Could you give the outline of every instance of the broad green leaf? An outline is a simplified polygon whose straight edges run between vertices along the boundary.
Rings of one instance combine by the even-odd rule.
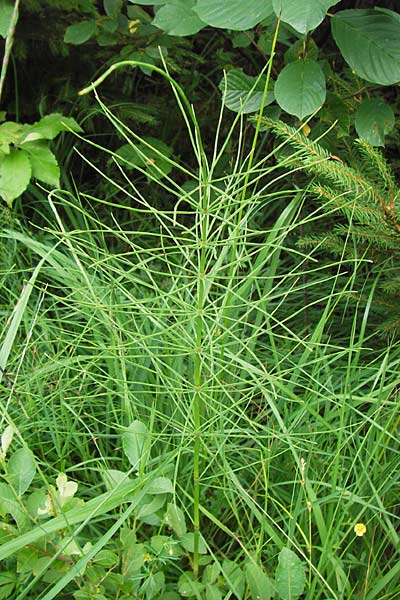
[[[11,151],[9,148],[10,144],[19,145],[25,136],[26,130],[29,126],[20,124],[10,121],[6,121],[0,125],[0,148],[2,152],[7,154]]]
[[[1,446],[2,454],[3,458],[5,456],[10,445],[12,441],[15,430],[13,426],[12,425],[8,425],[3,432],[1,436]]]
[[[146,551],[144,544],[134,544],[130,546],[128,551],[124,553],[124,560],[126,577],[132,577],[138,574],[143,566],[145,561],[145,557]]]
[[[36,519],[40,514],[49,515],[49,511],[44,512],[44,507],[46,506],[49,497],[47,493],[43,490],[35,490],[26,498],[24,498],[24,504],[32,518]]]
[[[194,597],[201,598],[204,590],[204,585],[195,580],[192,572],[184,572],[180,577],[178,581],[178,591],[181,596],[186,597]]]
[[[274,593],[271,581],[264,571],[256,564],[252,562],[248,562],[245,566],[246,579],[251,593],[251,600],[271,600]]]
[[[222,570],[226,576],[226,584],[229,585],[229,589],[234,595],[240,599],[243,598],[244,593],[246,584],[245,575],[243,571],[236,562],[228,559],[224,559],[222,566]]]
[[[218,579],[219,574],[220,576],[220,568],[218,564],[214,562],[210,565],[206,566],[203,572],[202,578],[202,582],[205,584],[215,584]]]
[[[64,42],[69,44],[78,45],[82,44],[87,41],[95,35],[96,31],[96,23],[94,19],[89,20],[85,20],[73,25],[71,25],[66,29],[64,37]]]
[[[243,32],[239,31],[239,32],[234,34],[230,36],[233,48],[246,48],[250,46],[254,40],[254,31]]]
[[[83,130],[73,118],[65,116],[59,113],[52,113],[44,117],[39,121],[27,127],[24,131],[24,137],[21,142],[21,144],[39,140],[50,140],[55,138],[61,131],[69,131],[80,132]]]
[[[7,36],[8,30],[11,20],[12,15],[14,10],[14,2],[7,0],[0,0],[0,36],[4,38]]]
[[[286,64],[302,59],[307,55],[307,59],[318,60],[319,54],[319,49],[316,43],[312,37],[309,37],[305,39],[302,37],[290,45],[288,49],[284,54],[285,65]]]
[[[121,11],[122,5],[123,4],[122,0],[103,0],[103,4],[104,8],[105,11],[108,16],[116,16]]]
[[[116,151],[116,154],[124,160],[120,163],[126,168],[131,168],[140,167],[146,171],[150,177],[159,180],[170,172],[173,167],[167,159],[172,153],[172,148],[156,138],[148,137],[144,139],[147,144],[141,143],[135,146],[129,144],[125,144]]]
[[[14,11],[14,2],[11,2],[11,0],[0,0],[0,37],[7,37],[8,29],[10,25],[12,15]]]
[[[400,81],[400,21],[397,14],[388,10],[384,12],[371,9],[350,9],[337,12],[331,20],[332,32],[335,41],[346,61],[357,75],[370,82],[382,85],[391,85]]]
[[[137,512],[137,517],[142,519],[151,515],[152,515],[162,508],[165,502],[166,498],[162,495],[158,495],[153,497],[149,495],[150,496],[145,496],[143,502],[139,506]]]
[[[222,600],[222,596],[223,597],[221,592],[217,586],[212,584],[206,584],[205,591],[206,592],[205,596],[206,600]]]
[[[3,517],[8,514],[12,514],[16,511],[21,512],[21,507],[15,493],[9,485],[0,481],[0,517]]]
[[[7,598],[11,598],[11,594],[17,582],[17,574],[9,571],[5,571],[0,574],[0,600],[6,599]]]
[[[32,177],[54,187],[59,187],[60,170],[56,158],[46,142],[47,141],[41,141],[24,143],[23,148],[28,153],[32,171]]]
[[[144,598],[147,600],[152,600],[157,597],[164,590],[165,586],[165,576],[163,571],[158,571],[155,573],[151,573],[145,577],[144,582],[140,589],[140,597]]]
[[[278,565],[275,574],[275,588],[282,600],[297,600],[304,592],[306,581],[305,568],[303,563],[295,553],[288,548],[283,548],[280,553],[278,559]]]
[[[257,78],[246,75],[241,69],[233,69],[227,72],[226,77],[221,80],[219,84],[219,88],[223,95],[223,103],[231,110],[235,112],[242,112],[245,114],[256,112],[260,109],[262,102],[266,80],[265,76],[261,77],[257,82]],[[268,91],[266,98],[266,105],[274,101],[275,97],[273,91]]]
[[[173,493],[174,489],[173,485],[170,479],[165,477],[157,477],[152,480],[146,488],[146,493],[155,495],[169,493]]]
[[[26,189],[31,178],[31,166],[28,155],[25,151],[15,148],[13,148],[8,155],[3,155],[0,159],[0,196],[5,200],[9,207],[12,207],[12,202],[22,194]]]
[[[109,469],[102,472],[102,476],[107,489],[111,490],[122,483],[130,480],[126,473],[121,471],[112,469]]]
[[[151,548],[153,553],[159,555],[164,551],[165,552],[166,548],[168,552],[168,550],[171,546],[171,540],[172,539],[167,536],[163,535],[154,535],[153,537],[152,535],[150,542]]]
[[[327,124],[329,126],[336,121],[335,130],[335,134],[338,138],[349,135],[350,125],[350,114],[348,106],[344,100],[339,96],[328,92],[325,104],[318,114],[319,120]]]
[[[32,453],[28,448],[23,447],[13,453],[9,459],[7,465],[7,478],[9,483],[13,488],[18,496],[23,495],[29,487],[36,473],[36,462]]]
[[[119,559],[116,553],[112,551],[107,549],[103,549],[95,555],[93,559],[93,563],[100,565],[107,568],[112,568],[118,563]]]
[[[130,425],[127,430],[123,432],[122,437],[123,450],[131,465],[138,471],[141,466],[143,468],[146,457],[146,443],[149,433],[145,424],[139,420],[135,420]]]
[[[247,0],[244,4],[243,0],[197,0],[194,10],[202,21],[213,27],[243,31],[252,28],[273,13],[272,0]]]
[[[167,506],[167,510],[165,516],[165,520],[168,526],[173,530],[177,537],[181,538],[187,531],[186,526],[185,517],[183,511],[173,503],[169,503]]]
[[[289,24],[295,29],[301,33],[305,33],[317,27],[324,19],[329,8],[338,3],[339,0],[272,0],[275,13],[281,16],[282,21]]]
[[[131,2],[138,5],[156,5],[154,6],[166,4],[171,0],[128,0]]]
[[[318,63],[312,60],[299,60],[285,66],[278,76],[274,89],[276,100],[282,109],[290,114],[295,115],[300,119],[313,113],[323,105],[326,97],[326,89],[325,78],[322,70]]]
[[[97,35],[96,40],[99,46],[108,46],[116,44],[118,40],[118,36],[117,34],[105,31],[103,31]]]
[[[193,35],[205,27],[206,25],[197,15],[193,10],[194,0],[174,0],[173,2],[165,4],[157,12],[152,24],[170,35],[183,36]]]
[[[395,122],[395,117],[392,108],[381,98],[372,98],[370,99],[365,99],[359,107],[356,113],[355,120],[355,127],[358,135],[373,146],[384,146],[384,141],[385,135],[389,133],[394,128]]]
[[[181,541],[182,545],[186,550],[190,552],[194,552],[194,532],[188,532],[181,537]],[[207,554],[207,549],[204,538],[200,534],[199,541],[199,554]]]

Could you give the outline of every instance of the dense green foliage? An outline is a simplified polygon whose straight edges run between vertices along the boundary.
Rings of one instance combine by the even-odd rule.
[[[397,176],[399,139],[395,126],[398,111],[400,15],[395,1],[261,0],[0,0],[0,35],[5,41],[0,81],[1,116],[0,133],[0,319],[0,599],[149,600],[395,600],[400,596],[398,430],[400,346],[399,277],[400,195]]]

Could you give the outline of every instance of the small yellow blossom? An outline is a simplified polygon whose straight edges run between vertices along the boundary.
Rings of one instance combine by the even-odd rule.
[[[128,27],[130,34],[134,34],[138,29],[137,25],[141,22],[140,21],[139,19],[134,19],[136,20],[130,20],[128,26]]]
[[[364,523],[357,523],[354,527],[354,532],[356,535],[357,536],[362,537],[366,533],[367,529]]]

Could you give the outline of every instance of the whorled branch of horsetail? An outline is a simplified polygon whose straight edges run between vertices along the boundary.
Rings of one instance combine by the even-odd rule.
[[[224,339],[227,334],[229,318],[229,312],[232,305],[232,290],[231,285],[234,280],[234,275],[237,251],[239,242],[240,228],[243,216],[243,209],[250,178],[251,171],[253,166],[257,143],[259,136],[262,123],[262,117],[266,103],[269,83],[271,79],[272,68],[280,25],[280,15],[278,17],[272,42],[271,52],[266,71],[266,78],[261,103],[256,122],[255,131],[250,151],[248,157],[248,162],[242,187],[240,202],[235,229],[234,229],[229,271],[227,278],[228,283],[227,292],[224,299],[223,314],[224,330],[220,339],[221,348],[220,363],[222,365],[224,361],[225,348]]]
[[[193,414],[194,432],[193,455],[193,526],[194,534],[193,567],[194,576],[198,578],[199,568],[200,512],[200,486],[203,400],[202,395],[202,346],[204,333],[203,320],[203,307],[205,295],[205,280],[206,248],[208,221],[208,201],[206,189],[201,189],[201,204],[199,212],[199,240],[200,244],[199,265],[197,276],[197,314],[195,320],[194,372],[193,381],[194,388],[193,395]],[[170,83],[185,121],[192,146],[197,155],[198,164],[200,169],[201,181],[207,181],[208,173],[208,167],[203,146],[201,142],[201,135],[194,111],[183,90],[167,71],[156,66],[138,61],[127,60],[114,64],[89,86],[79,92],[80,96],[91,92],[116,70],[125,67],[146,67],[161,75]],[[193,132],[190,123],[195,127]]]

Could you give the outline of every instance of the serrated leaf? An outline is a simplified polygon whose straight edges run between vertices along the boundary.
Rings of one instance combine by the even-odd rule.
[[[158,494],[173,493],[174,489],[173,485],[170,479],[165,477],[157,477],[152,480],[146,488],[146,493],[156,495]]]
[[[174,0],[173,2],[165,4],[157,12],[152,24],[170,35],[183,36],[193,35],[205,27],[206,25],[193,10],[194,0]]]
[[[14,200],[20,196],[26,189],[31,178],[31,166],[28,155],[25,151],[16,148],[12,148],[9,154],[2,156],[0,160],[0,196],[5,200],[10,208]]]
[[[74,118],[66,117],[60,113],[52,113],[44,117],[39,121],[27,127],[24,131],[24,137],[21,142],[22,147],[27,143],[39,140],[53,140],[61,131],[68,131],[81,132],[82,130]]]
[[[123,431],[122,438],[123,450],[131,465],[138,470],[145,465],[147,451],[145,450],[147,438],[149,433],[145,424],[138,420],[134,420],[124,433]]]
[[[246,579],[251,593],[251,600],[270,600],[273,596],[273,587],[271,581],[264,571],[256,564],[252,562],[248,562],[245,566]]]
[[[303,563],[295,553],[288,548],[283,548],[280,553],[278,559],[278,566],[275,573],[275,588],[282,600],[297,600],[303,593],[305,588],[306,582],[305,568]]]
[[[9,459],[7,465],[7,478],[9,483],[13,488],[18,496],[23,495],[30,485],[36,473],[36,462],[32,453],[28,448],[23,447],[13,453]]]
[[[359,107],[356,113],[355,120],[355,127],[358,135],[373,146],[384,146],[384,141],[385,135],[389,133],[394,128],[395,122],[395,116],[391,107],[380,98],[372,98],[370,99],[365,99]]]
[[[214,27],[242,31],[252,28],[273,13],[272,0],[247,0],[244,6],[243,0],[197,0],[194,10],[202,21]]]
[[[21,124],[10,121],[6,121],[0,125],[0,147],[2,152],[9,154],[10,150],[9,148],[10,144],[14,144],[15,146],[19,146],[25,135],[25,130],[30,127],[27,125]]]
[[[166,512],[165,516],[165,520],[167,524],[174,532],[179,539],[187,532],[185,518],[183,511],[173,503],[168,503]]]
[[[260,77],[256,85],[257,78],[249,76],[240,69],[233,69],[227,72],[226,77],[221,80],[219,84],[219,88],[223,95],[223,103],[231,110],[235,112],[242,112],[245,114],[256,112],[260,109],[264,92],[266,77]],[[274,101],[275,97],[273,91],[267,91],[265,106]]]
[[[285,66],[278,76],[274,89],[276,100],[281,108],[288,113],[296,116],[300,119],[313,113],[323,105],[326,97],[326,88],[325,77],[320,66],[316,61],[310,60],[299,60]]]
[[[69,44],[78,45],[82,44],[87,41],[91,38],[96,34],[96,22],[93,18],[89,20],[84,20],[79,23],[71,25],[66,29],[64,37],[64,42]]]
[[[384,12],[371,9],[350,9],[337,12],[331,20],[332,33],[335,41],[346,61],[357,75],[368,81],[382,85],[391,85],[400,81],[400,21],[397,14],[388,10]]]
[[[39,141],[37,142],[29,142],[23,144],[23,148],[28,153],[32,171],[32,177],[45,183],[53,187],[59,187],[60,169],[55,156],[45,141]]]
[[[323,21],[329,8],[339,2],[339,0],[273,0],[273,6],[276,16],[280,15],[282,21],[289,24],[295,29],[301,33],[306,33],[315,28]]]

